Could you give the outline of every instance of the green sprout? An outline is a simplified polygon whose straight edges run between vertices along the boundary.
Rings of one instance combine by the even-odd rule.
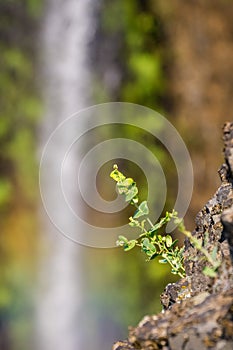
[[[216,272],[221,263],[216,258],[217,251],[215,251],[211,254],[203,247],[201,241],[192,236],[191,232],[187,231],[184,225],[183,219],[178,217],[178,213],[174,210],[171,212],[166,212],[165,217],[162,217],[157,223],[153,224],[149,217],[149,210],[147,201],[142,201],[139,205],[138,190],[136,183],[132,178],[128,178],[118,170],[118,166],[114,165],[110,177],[116,181],[118,193],[124,195],[126,203],[127,201],[136,208],[136,210],[133,216],[129,218],[129,225],[139,229],[140,233],[137,239],[128,240],[125,236],[118,236],[117,245],[123,247],[124,251],[129,251],[135,247],[139,247],[144,254],[145,252],[148,261],[153,259],[159,257],[159,262],[163,264],[169,264],[171,267],[171,272],[178,275],[182,278],[185,277],[185,271],[183,262],[184,256],[183,258],[184,247],[180,248],[177,245],[178,239],[175,240],[169,235],[160,234],[162,229],[171,219],[178,228],[203,255],[212,267],[206,266],[203,271],[207,275],[211,277],[216,277]]]

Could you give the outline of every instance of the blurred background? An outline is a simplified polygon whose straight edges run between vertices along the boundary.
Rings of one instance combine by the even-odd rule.
[[[118,249],[98,249],[79,246],[67,240],[49,223],[41,201],[38,182],[39,163],[43,147],[48,137],[58,124],[80,109],[94,104],[114,101],[131,102],[149,107],[163,114],[179,131],[191,154],[194,171],[194,190],[190,207],[185,219],[186,225],[190,230],[194,228],[194,216],[214,192],[219,184],[217,170],[222,162],[221,128],[224,122],[231,119],[233,83],[233,24],[232,20],[233,0],[192,1],[176,0],[158,0],[0,0],[0,221],[0,349],[5,350],[37,350],[111,349],[112,342],[127,337],[127,327],[136,325],[143,315],[161,311],[159,296],[167,283],[176,280],[167,267],[154,262],[146,263],[140,252],[125,253]],[[143,143],[155,153],[166,174],[168,186],[168,193],[165,210],[171,210],[176,196],[177,186],[174,182],[175,167],[160,144],[149,135],[126,126],[102,128],[84,139],[84,146],[88,149],[102,140],[117,136],[132,137]],[[113,162],[107,162],[101,169],[98,179],[98,187],[104,198],[110,200],[114,198],[115,187],[108,177]],[[136,179],[142,189],[141,196],[147,196],[147,185],[143,170],[132,163],[119,160],[122,169]],[[100,216],[89,208],[85,216],[96,225],[108,225],[112,218]],[[47,186],[49,195],[53,196],[53,184],[48,181]],[[52,158],[50,174],[55,174]]]

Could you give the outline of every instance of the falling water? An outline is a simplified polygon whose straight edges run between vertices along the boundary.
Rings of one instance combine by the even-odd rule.
[[[45,16],[42,28],[41,52],[42,58],[43,91],[45,103],[45,113],[41,135],[43,145],[51,133],[60,123],[71,115],[89,104],[90,100],[89,92],[91,79],[89,58],[90,43],[94,36],[95,28],[94,12],[99,0],[48,0],[45,11]],[[37,345],[39,350],[78,350],[83,348],[81,331],[82,317],[80,312],[83,301],[83,293],[81,289],[82,281],[81,248],[63,237],[48,220],[43,219],[44,224],[43,229],[45,234],[44,241],[47,249],[42,262],[40,282],[42,288],[39,296],[38,309]],[[64,134],[57,147],[55,147],[53,156],[49,160],[49,177],[45,179],[47,195],[53,198],[55,189],[51,180],[59,175],[56,166],[56,158],[59,157],[59,152],[64,152],[75,130],[69,130],[69,133]],[[54,208],[60,216],[65,223],[67,218],[62,209],[62,203],[53,202]],[[71,170],[69,175],[72,182],[72,164],[68,164]],[[67,224],[71,227],[75,223],[70,220]]]

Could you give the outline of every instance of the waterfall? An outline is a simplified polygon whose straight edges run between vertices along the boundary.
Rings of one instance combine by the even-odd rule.
[[[91,81],[90,66],[90,44],[93,39],[95,31],[95,10],[99,0],[47,0],[44,20],[42,25],[41,36],[42,74],[45,114],[41,130],[42,148],[51,133],[61,122],[77,111],[91,103],[89,94]],[[37,337],[36,341],[38,350],[78,350],[85,347],[82,342],[81,326],[82,320],[81,308],[83,303],[81,247],[71,242],[60,234],[48,219],[43,218],[43,230],[44,254],[41,265],[40,285],[41,285],[38,304],[37,321]],[[56,158],[67,146],[75,130],[70,130],[62,138],[54,150],[54,154],[49,160],[48,179],[45,179],[47,195],[53,197],[55,189],[52,180],[58,176],[56,165]],[[63,221],[67,221],[61,203],[53,202],[54,208],[61,216]],[[70,178],[72,182],[72,164],[70,164]],[[75,224],[71,220],[66,224],[71,226]]]

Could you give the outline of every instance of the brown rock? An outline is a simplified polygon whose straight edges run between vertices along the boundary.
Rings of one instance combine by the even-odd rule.
[[[204,247],[211,253],[215,248],[217,252],[216,259],[221,259],[221,264],[214,279],[203,274],[203,269],[207,262],[203,257],[202,253],[186,239],[184,263],[187,277],[173,284],[168,284],[161,296],[161,301],[164,308],[163,312],[154,316],[145,316],[138,326],[130,330],[128,340],[124,342],[119,342],[114,345],[113,350],[128,349],[137,349],[152,350],[156,349],[169,350],[192,350],[197,349],[208,350],[229,350],[233,348],[233,246],[233,192],[232,188],[233,180],[233,123],[225,123],[223,131],[225,162],[219,172],[222,183],[218,190],[199,213],[196,218],[196,228],[192,233],[196,238],[202,239]]]

